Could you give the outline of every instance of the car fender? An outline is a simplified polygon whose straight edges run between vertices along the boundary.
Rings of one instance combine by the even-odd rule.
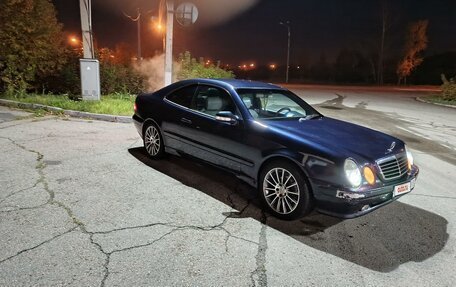
[[[273,160],[278,160],[280,159],[289,161],[296,165],[304,174],[305,178],[306,176],[307,181],[310,181],[309,174],[308,172],[302,164],[303,155],[299,153],[284,149],[279,149],[270,153],[262,159],[261,163],[257,166],[256,175],[257,173],[257,177],[259,180],[260,173],[263,167],[269,162]],[[257,184],[258,186],[258,181]]]

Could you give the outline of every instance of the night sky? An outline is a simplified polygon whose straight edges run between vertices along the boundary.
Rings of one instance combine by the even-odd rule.
[[[240,12],[227,21],[210,25],[203,18],[212,12],[200,7],[200,18],[195,25],[188,28],[181,27],[175,22],[175,40],[174,55],[188,49],[195,57],[204,57],[235,65],[253,61],[258,64],[283,63],[286,56],[287,30],[277,23],[282,20],[291,22],[292,36],[291,63],[303,65],[316,62],[323,53],[329,61],[333,60],[341,49],[350,49],[363,50],[379,41],[381,22],[381,0],[306,0],[302,1],[290,0],[259,0],[247,10]],[[407,24],[413,21],[429,19],[428,33],[429,45],[426,54],[430,55],[447,51],[456,51],[456,0],[399,0],[387,1],[391,17],[392,26],[388,38],[387,52],[391,54],[400,53],[403,46]],[[114,48],[119,42],[127,42],[136,50],[136,24],[122,15],[122,10],[131,14],[135,14],[133,5],[140,5],[143,11],[150,11],[145,20],[156,14],[158,4],[158,0],[139,1],[94,0],[92,10],[93,30],[98,46]],[[80,33],[79,5],[77,0],[54,0],[59,19],[64,25],[64,31],[72,33]],[[162,47],[161,36],[152,30],[149,22],[143,22],[142,37],[143,41],[142,48],[145,55],[152,55]]]

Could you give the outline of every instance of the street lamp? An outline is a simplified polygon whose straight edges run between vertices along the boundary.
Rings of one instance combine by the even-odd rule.
[[[70,44],[74,46],[80,45],[79,44],[79,40],[74,36],[70,36],[69,39]]]
[[[290,44],[291,36],[290,25],[290,21],[282,22],[282,21],[278,23],[283,26],[287,27],[288,31],[288,37],[287,54],[286,72],[286,83],[288,83],[289,79],[289,71],[290,63],[289,65],[290,57]]]

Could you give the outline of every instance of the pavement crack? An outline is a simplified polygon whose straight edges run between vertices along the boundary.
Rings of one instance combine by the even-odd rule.
[[[36,183],[32,186],[28,186],[30,187],[25,188],[15,191],[14,191],[10,193],[0,200],[0,204],[2,204],[4,202],[10,197],[14,195],[31,189],[35,187],[36,187],[37,183]]]
[[[159,241],[165,237],[177,231],[184,230],[195,230],[199,231],[208,232],[216,230],[220,230],[226,232],[225,248],[228,253],[228,245],[227,247],[228,239],[231,237],[250,243],[257,244],[256,242],[234,235],[223,226],[232,215],[231,212],[229,215],[225,216],[223,220],[218,224],[208,226],[188,225],[178,225],[171,223],[162,223],[160,222],[128,227],[124,227],[110,230],[106,231],[102,231],[90,232],[84,229],[86,233],[92,234],[91,239],[92,243],[98,245],[101,252],[108,256],[114,253],[126,251],[134,249],[139,248],[150,246]],[[119,249],[114,250],[110,252],[105,252],[100,245],[93,240],[92,236],[96,234],[104,235],[119,231],[138,229],[152,227],[154,226],[164,226],[169,227],[174,229],[166,233],[159,238],[152,241],[143,244],[131,246],[125,248]],[[247,209],[250,204],[250,200],[241,210],[239,213],[241,214]]]
[[[150,246],[161,240],[171,234],[177,231],[184,229],[185,228],[176,228],[164,234],[158,238],[150,242],[144,244],[132,246],[121,249],[117,249],[112,251],[108,253],[110,255],[114,253],[126,251],[139,248]]]
[[[220,230],[222,230],[226,233],[225,242],[224,240],[225,247],[225,251],[227,254],[229,250],[228,248],[228,244],[229,238],[233,238],[249,243],[253,244],[258,245],[258,243],[241,237],[234,235],[229,231],[225,228],[221,227]]]
[[[1,126],[0,125],[0,130],[1,130],[14,127],[19,126],[33,122],[38,122],[45,121],[57,118],[55,117],[46,117],[39,119],[33,114],[32,115],[25,117],[16,119],[10,122],[23,121],[21,122],[12,124]]]
[[[267,242],[266,230],[267,228],[266,221],[267,223],[267,218],[263,210],[262,214],[261,225],[259,236],[258,250],[255,257],[256,261],[256,270],[252,271],[250,276],[252,284],[252,286],[263,286],[261,287],[267,286],[266,261],[266,252],[268,247]]]
[[[99,231],[91,232],[89,233],[96,234],[108,234],[119,231],[129,230],[145,228],[151,227],[159,225],[166,226],[168,226],[169,223],[149,223],[151,224],[146,224],[142,225],[125,227],[119,228],[114,229],[105,231]]]
[[[23,145],[12,139],[7,137],[1,137],[1,138],[9,140],[10,142],[19,148],[27,152],[32,153],[36,155],[36,163],[35,168],[39,176],[32,188],[37,186],[40,183],[42,183],[44,188],[48,194],[49,198],[47,202],[48,204],[52,203],[52,202],[54,198],[54,192],[50,190],[44,173],[44,169],[46,165],[43,161],[44,155],[37,151],[30,149],[29,149]]]
[[[0,264],[1,264],[16,257],[21,254],[35,249],[56,239],[73,231],[78,227],[74,227],[62,233],[57,235],[38,244],[32,247],[24,249],[18,252],[14,255],[8,257],[4,259],[0,260]]]
[[[58,207],[64,210],[75,226],[75,227],[69,230],[71,231],[79,227],[82,233],[89,235],[90,240],[91,244],[95,246],[105,257],[105,262],[103,265],[104,271],[104,275],[102,280],[99,286],[104,286],[106,280],[109,274],[109,270],[108,267],[110,258],[110,254],[106,253],[103,249],[100,244],[96,243],[93,239],[94,233],[87,231],[85,224],[77,218],[71,208],[67,206],[63,203],[59,201],[55,200],[55,193],[50,187],[44,171],[46,167],[46,163],[43,161],[44,155],[37,151],[30,149],[10,138],[0,137],[8,140],[15,145],[21,149],[28,152],[36,154],[36,163],[35,168],[39,176],[37,180],[34,185],[35,188],[39,183],[43,184],[44,190],[48,193],[49,197],[48,201],[40,206],[16,209],[15,211],[21,210],[32,209],[42,207],[46,205],[53,205]],[[16,256],[31,249],[26,249],[15,255]],[[33,249],[49,241],[48,240],[33,248]],[[4,261],[0,261],[1,264]],[[4,212],[9,212],[7,211],[1,211]],[[52,238],[51,240],[56,239]]]
[[[100,283],[100,286],[104,287],[110,274],[109,269],[110,260],[112,254],[152,245],[156,243],[177,231],[184,230],[196,230],[206,232],[216,230],[220,230],[226,232],[225,246],[227,252],[228,250],[228,241],[230,237],[236,238],[247,242],[257,244],[257,243],[234,235],[222,226],[227,222],[228,218],[233,218],[235,214],[240,215],[245,211],[250,204],[250,200],[239,212],[235,213],[231,212],[218,224],[208,226],[186,225],[177,225],[170,223],[154,223],[130,227],[119,228],[106,231],[92,232],[88,231],[84,223],[78,219],[70,207],[55,199],[55,193],[49,186],[45,173],[46,164],[43,160],[44,156],[40,152],[27,148],[23,145],[9,138],[6,138],[19,148],[28,152],[36,154],[36,164],[35,169],[37,170],[39,177],[34,186],[38,185],[39,183],[43,184],[44,189],[49,195],[49,199],[44,205],[48,204],[57,206],[64,210],[75,226],[72,230],[78,228],[83,233],[88,235],[91,243],[105,258],[103,265],[103,277]],[[114,250],[110,252],[107,252],[103,249],[102,245],[95,241],[93,237],[96,234],[107,234],[118,231],[151,227],[158,225],[167,226],[173,229],[154,240],[140,245],[130,246],[126,248]],[[233,195],[238,192],[238,185],[234,192],[228,196],[232,208],[235,208],[235,204],[231,197]],[[49,241],[48,240],[33,248],[35,248]],[[22,253],[30,249],[19,252]]]
[[[42,208],[48,204],[46,203],[36,206],[24,207],[16,208],[13,206],[3,206],[2,208],[6,208],[10,207],[15,209],[4,210],[0,210],[0,213],[8,213],[21,211],[28,210],[32,210]]]
[[[91,244],[95,246],[105,257],[105,261],[103,265],[104,271],[103,277],[101,283],[100,281],[100,286],[103,287],[104,287],[107,279],[110,273],[109,271],[110,257],[111,253],[106,252],[100,244],[94,241],[93,237],[94,235],[94,233],[89,232],[84,228],[83,228],[80,230],[84,233],[89,235],[89,237]]]

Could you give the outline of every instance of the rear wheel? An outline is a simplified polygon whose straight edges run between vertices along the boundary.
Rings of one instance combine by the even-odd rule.
[[[279,218],[287,220],[291,220],[299,218],[309,213],[313,207],[313,198],[307,184],[304,176],[301,170],[293,164],[286,161],[274,161],[265,166],[260,174],[259,185],[259,191],[261,199],[269,211],[274,215]]]
[[[155,158],[161,158],[164,154],[164,150],[163,139],[159,129],[156,125],[152,124],[150,124],[145,127],[144,132],[143,140],[145,148],[150,157]]]

